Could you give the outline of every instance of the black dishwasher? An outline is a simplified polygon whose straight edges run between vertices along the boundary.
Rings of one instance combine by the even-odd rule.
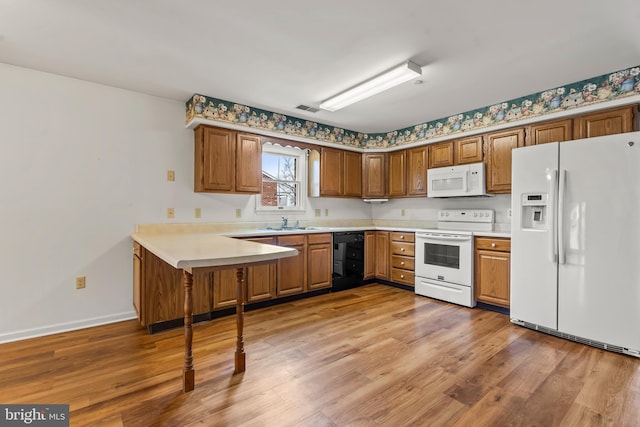
[[[335,232],[333,235],[333,268],[332,291],[339,291],[356,287],[361,285],[363,281],[364,271],[364,232]]]

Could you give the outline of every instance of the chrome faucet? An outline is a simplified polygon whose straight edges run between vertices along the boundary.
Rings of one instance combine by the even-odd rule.
[[[282,226],[280,227],[285,228],[289,227],[288,226],[288,218],[284,217],[282,217]]]

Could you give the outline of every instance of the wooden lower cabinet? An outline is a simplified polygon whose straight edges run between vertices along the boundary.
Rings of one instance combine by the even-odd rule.
[[[134,305],[138,314],[138,319],[143,326],[184,317],[184,292],[182,271],[174,268],[155,255],[138,244],[134,242]],[[193,313],[198,314],[211,312],[213,304],[213,278],[211,274],[199,274],[194,276],[193,293],[194,306]]]
[[[247,303],[268,300],[276,297],[276,274],[277,262],[268,264],[248,267],[246,270],[247,292]],[[247,240],[259,243],[268,244],[276,244],[276,237],[266,237],[264,238],[251,238]]]
[[[289,236],[277,236],[277,244],[280,246],[287,246],[298,250],[297,256],[285,258],[278,260],[277,269],[277,297],[305,292],[307,286],[306,265],[307,261],[306,252],[306,242],[305,235],[293,235]]]
[[[223,309],[224,308],[235,307],[236,303],[238,288],[236,275],[237,271],[236,269],[226,269],[207,274],[213,276],[213,310]],[[194,277],[194,292],[197,286],[195,275]],[[194,301],[198,300],[194,295]]]
[[[414,271],[415,259],[415,234],[404,232],[390,232],[390,252],[391,274],[391,281],[410,286],[415,286],[415,275]]]
[[[510,306],[510,239],[501,238],[475,237],[475,269],[474,291],[476,301],[507,308]]]
[[[385,280],[390,280],[389,257],[389,231],[376,231],[376,241],[375,246],[376,246],[375,269],[375,277]]]
[[[376,231],[365,231],[365,250],[364,273],[364,280],[370,279],[375,277],[376,273]]]
[[[311,234],[307,235],[307,261],[308,277],[307,290],[313,290],[331,287],[332,281],[332,236],[329,232],[325,234]]]

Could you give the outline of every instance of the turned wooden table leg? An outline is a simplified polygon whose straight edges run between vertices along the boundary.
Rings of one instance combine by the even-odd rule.
[[[183,391],[188,392],[194,390],[195,378],[195,373],[193,365],[193,361],[192,344],[193,336],[192,321],[193,323],[192,312],[193,308],[192,295],[193,278],[192,273],[185,270],[183,270],[184,298],[184,326],[185,348],[183,378]]]
[[[246,294],[243,277],[244,273],[243,268],[237,268],[236,274],[237,280],[237,300],[236,304],[237,322],[237,343],[235,357],[235,368],[234,373],[240,373],[245,371],[246,363],[246,356],[244,350],[243,328],[244,318],[244,307],[246,299]]]

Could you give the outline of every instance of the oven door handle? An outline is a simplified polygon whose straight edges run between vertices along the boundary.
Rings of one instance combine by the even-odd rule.
[[[471,240],[471,236],[447,236],[441,235],[439,236],[423,234],[417,234],[417,236],[428,240],[445,241],[457,241],[462,242]]]

